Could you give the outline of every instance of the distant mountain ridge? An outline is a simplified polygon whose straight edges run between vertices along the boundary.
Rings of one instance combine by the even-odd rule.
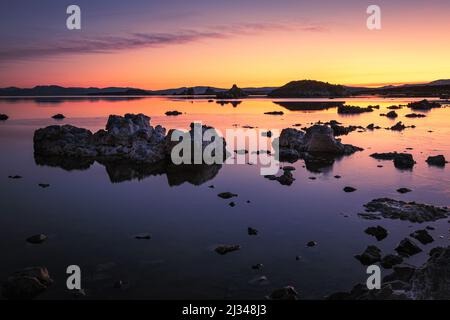
[[[247,95],[267,95],[271,97],[339,97],[355,95],[371,94],[388,95],[437,96],[450,94],[450,79],[440,79],[428,83],[420,84],[410,84],[395,86],[390,85],[377,88],[356,87],[334,84],[313,80],[306,80],[292,81],[281,87],[253,87],[241,88]],[[226,92],[228,89],[205,86],[184,87],[158,90],[150,90],[128,87],[108,87],[104,88],[90,87],[85,88],[81,87],[64,87],[56,85],[42,85],[31,88],[20,88],[14,87],[0,88],[0,96],[91,96],[104,95],[108,96],[115,95],[123,96],[140,95],[202,95],[206,94],[211,95]]]

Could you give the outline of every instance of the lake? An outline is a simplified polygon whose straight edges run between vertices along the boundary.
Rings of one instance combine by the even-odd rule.
[[[371,244],[376,244],[384,254],[393,253],[398,242],[417,229],[432,226],[433,243],[420,246],[424,251],[405,261],[414,265],[422,264],[433,247],[450,244],[448,219],[422,224],[386,219],[375,221],[361,219],[357,214],[364,211],[363,205],[373,199],[383,197],[446,206],[450,205],[450,165],[443,168],[429,166],[425,161],[428,156],[441,154],[450,159],[450,108],[446,107],[425,112],[426,118],[404,118],[405,114],[413,112],[407,107],[396,111],[400,116],[394,120],[379,116],[391,105],[405,104],[419,99],[366,97],[344,99],[346,104],[359,106],[380,105],[380,110],[356,115],[338,115],[335,107],[319,111],[290,111],[268,98],[249,98],[236,105],[211,102],[206,99],[184,99],[168,97],[100,98],[40,98],[0,99],[0,112],[9,115],[8,121],[0,121],[0,225],[2,261],[0,265],[0,279],[5,279],[14,271],[30,266],[46,266],[55,282],[39,299],[72,298],[73,294],[66,289],[67,265],[78,264],[82,271],[82,285],[89,299],[262,299],[276,288],[292,284],[304,299],[321,299],[333,292],[347,290],[367,278],[366,269],[354,256]],[[258,165],[226,165],[201,177],[189,177],[179,173],[136,175],[125,167],[105,167],[97,162],[80,168],[64,167],[36,160],[33,153],[33,134],[36,129],[55,124],[69,124],[94,130],[103,129],[110,114],[122,115],[126,113],[143,113],[151,117],[151,125],[187,129],[191,122],[198,121],[219,129],[247,126],[269,129],[283,129],[299,123],[306,127],[318,121],[336,120],[346,125],[368,126],[371,122],[384,128],[399,122],[417,126],[400,132],[388,130],[356,131],[341,137],[343,142],[362,147],[364,151],[336,160],[332,166],[319,172],[308,172],[302,159],[294,163],[294,183],[288,187],[261,177]],[[379,161],[370,157],[371,152],[410,152],[417,163],[412,170],[397,170],[391,161]],[[388,237],[380,242],[363,232],[367,227],[381,225],[389,231]],[[240,244],[241,250],[222,256],[213,250],[219,244]],[[43,232],[49,237],[45,243],[37,245],[26,243],[26,237]],[[231,207],[216,194],[226,191],[238,194],[235,207]],[[184,114],[174,117],[164,115],[167,110],[178,110]],[[135,234],[151,234],[150,240],[135,240]],[[50,118],[58,112],[67,118],[59,122]],[[351,193],[342,192],[344,186],[354,186],[358,191]],[[247,227],[258,229],[258,236],[248,236]],[[395,191],[402,186],[413,191],[402,195]],[[264,115],[268,111],[284,111],[282,116]],[[317,241],[317,247],[306,247],[307,241]],[[251,265],[264,264],[260,270],[253,270]],[[8,179],[9,175],[21,175],[22,179]],[[38,183],[48,183],[51,187],[41,188]],[[263,275],[268,281],[253,281]],[[121,288],[114,288],[117,281],[122,281]],[[382,269],[382,276],[391,271]]]

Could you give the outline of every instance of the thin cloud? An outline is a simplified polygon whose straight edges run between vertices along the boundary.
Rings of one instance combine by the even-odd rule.
[[[195,30],[183,30],[171,33],[133,33],[123,36],[104,36],[93,38],[72,39],[63,41],[45,42],[28,46],[18,47],[0,50],[0,61],[4,62],[16,60],[30,60],[54,56],[84,54],[112,53],[125,50],[145,48],[163,47],[171,45],[191,43],[204,40],[221,39],[225,39],[233,37],[260,34],[266,32],[295,30],[309,32],[322,32],[327,30],[320,26],[308,25],[261,23],[245,23],[245,24],[222,26],[215,26],[203,31]]]

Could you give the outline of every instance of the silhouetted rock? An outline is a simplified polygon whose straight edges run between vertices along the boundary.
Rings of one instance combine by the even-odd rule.
[[[231,252],[239,250],[241,248],[240,245],[221,245],[217,247],[216,248],[215,250],[218,254],[223,255],[224,255]]]
[[[387,117],[393,119],[393,118],[397,118],[398,116],[398,115],[395,111],[391,111],[386,114],[384,115]]]
[[[169,111],[165,112],[165,115],[170,116],[177,116],[182,114],[183,113],[175,110],[173,111]]]
[[[410,118],[423,118],[427,116],[423,114],[412,113],[410,114],[406,114],[405,117]]]
[[[439,155],[435,156],[429,156],[426,161],[429,165],[444,167],[446,163],[448,163],[443,155]]]
[[[400,188],[396,190],[398,192],[402,194],[408,193],[412,191],[411,189],[407,188]]]
[[[285,113],[282,111],[269,111],[271,112],[266,112],[263,114],[270,115],[282,115]]]
[[[223,193],[219,193],[218,196],[223,199],[229,199],[235,197],[239,196],[238,195],[230,192],[221,192]]]
[[[5,114],[0,114],[0,121],[5,121],[9,119],[9,117]]]
[[[378,198],[380,199],[375,199],[364,205],[366,207],[366,211],[370,213],[380,213],[378,214],[385,218],[394,219],[408,220],[408,221],[420,223],[428,221],[434,221],[440,219],[447,218],[450,213],[449,209],[445,207],[440,208],[430,205],[411,202],[407,202],[385,198]]]
[[[221,99],[235,99],[244,98],[248,96],[249,95],[245,92],[235,84],[234,84],[231,89],[227,90],[229,91],[217,93],[216,98]]]
[[[317,242],[315,241],[311,241],[307,242],[306,246],[309,247],[313,247],[317,245]]]
[[[440,108],[441,106],[441,104],[436,102],[431,102],[425,99],[425,100],[418,101],[416,102],[412,102],[407,105],[409,108],[417,110],[429,110],[433,108]]]
[[[343,86],[339,85],[334,85],[327,83],[318,81],[310,80],[302,80],[298,81],[292,81],[283,86],[272,91],[268,95],[271,97],[282,97],[286,98],[307,97],[340,97],[348,95],[349,91]]]
[[[353,106],[346,105],[338,107],[338,114],[359,114],[367,112],[373,112],[373,107],[365,107]]]
[[[349,193],[353,192],[357,190],[356,188],[349,186],[347,186],[343,188],[343,191]]]
[[[248,235],[257,235],[258,233],[259,232],[255,229],[250,227],[248,227]]]
[[[51,117],[56,120],[60,120],[65,119],[65,116],[62,114],[56,114]]]

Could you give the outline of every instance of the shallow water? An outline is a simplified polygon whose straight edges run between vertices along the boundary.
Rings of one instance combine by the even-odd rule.
[[[407,108],[395,111],[400,115],[395,121],[379,116],[390,105],[407,103],[416,99],[397,99],[365,98],[345,99],[347,104],[363,106],[380,104],[381,109],[371,113],[348,116],[337,115],[336,107],[321,111],[290,111],[264,98],[247,99],[235,107],[201,99],[191,100],[162,97],[147,97],[137,99],[107,98],[103,99],[53,98],[0,99],[0,113],[7,113],[11,119],[0,123],[0,225],[2,261],[0,265],[0,279],[4,279],[14,271],[28,266],[42,265],[47,267],[56,284],[39,298],[69,298],[73,296],[65,288],[65,270],[68,265],[77,264],[82,268],[82,287],[87,291],[87,298],[211,298],[237,298],[260,299],[276,288],[292,284],[304,299],[321,298],[336,291],[347,290],[367,277],[364,267],[353,256],[362,252],[370,244],[376,244],[385,254],[394,252],[396,244],[412,232],[430,225],[437,228],[429,233],[436,239],[432,244],[419,246],[425,251],[406,261],[416,265],[423,263],[429,250],[437,246],[450,244],[449,224],[446,219],[422,225],[393,220],[369,221],[358,218],[357,213],[363,211],[362,205],[375,198],[383,197],[441,205],[450,205],[450,172],[448,164],[445,168],[429,167],[424,160],[430,155],[442,154],[450,159],[449,127],[450,107],[426,111],[427,118],[409,119],[403,115],[413,112]],[[385,130],[354,132],[341,137],[343,142],[363,147],[365,151],[337,160],[332,167],[317,173],[307,171],[302,160],[295,163],[294,182],[291,186],[284,186],[261,176],[257,165],[224,165],[220,170],[193,177],[177,173],[141,176],[136,180],[127,167],[106,168],[97,162],[84,170],[72,170],[35,164],[32,139],[34,130],[52,124],[70,124],[95,130],[104,128],[109,114],[142,113],[151,116],[152,125],[160,124],[167,128],[187,128],[194,120],[213,126],[220,130],[247,125],[268,129],[282,129],[297,123],[307,126],[316,121],[338,120],[344,124],[367,126],[370,122],[385,128],[399,121],[418,127],[400,132]],[[412,171],[397,170],[391,161],[378,161],[369,157],[372,152],[406,151],[412,153],[417,163]],[[363,232],[366,227],[380,224],[389,231],[389,236],[381,242]],[[241,250],[221,257],[213,251],[216,244],[241,244]],[[36,233],[44,233],[50,236],[45,243],[38,245],[27,244],[24,239]],[[230,207],[227,200],[220,199],[217,194],[224,191],[237,192],[236,207]],[[263,275],[270,281],[263,285],[252,284],[251,280]],[[163,114],[169,110],[180,110],[184,115],[169,118]],[[135,240],[134,234],[151,233],[151,240]],[[63,113],[67,118],[61,122],[49,118],[56,113]],[[406,186],[414,191],[401,195],[394,190]],[[358,190],[353,193],[343,193],[343,186],[355,186]],[[247,236],[247,227],[257,228],[258,236]],[[284,116],[263,115],[268,111],[284,111]],[[122,289],[112,288],[118,279],[126,283]],[[251,266],[258,263],[265,265],[260,271],[251,270]],[[316,247],[308,248],[304,245],[311,240],[319,242]],[[11,180],[8,175],[22,175],[23,179]],[[37,183],[49,183],[50,187],[42,190]]]

